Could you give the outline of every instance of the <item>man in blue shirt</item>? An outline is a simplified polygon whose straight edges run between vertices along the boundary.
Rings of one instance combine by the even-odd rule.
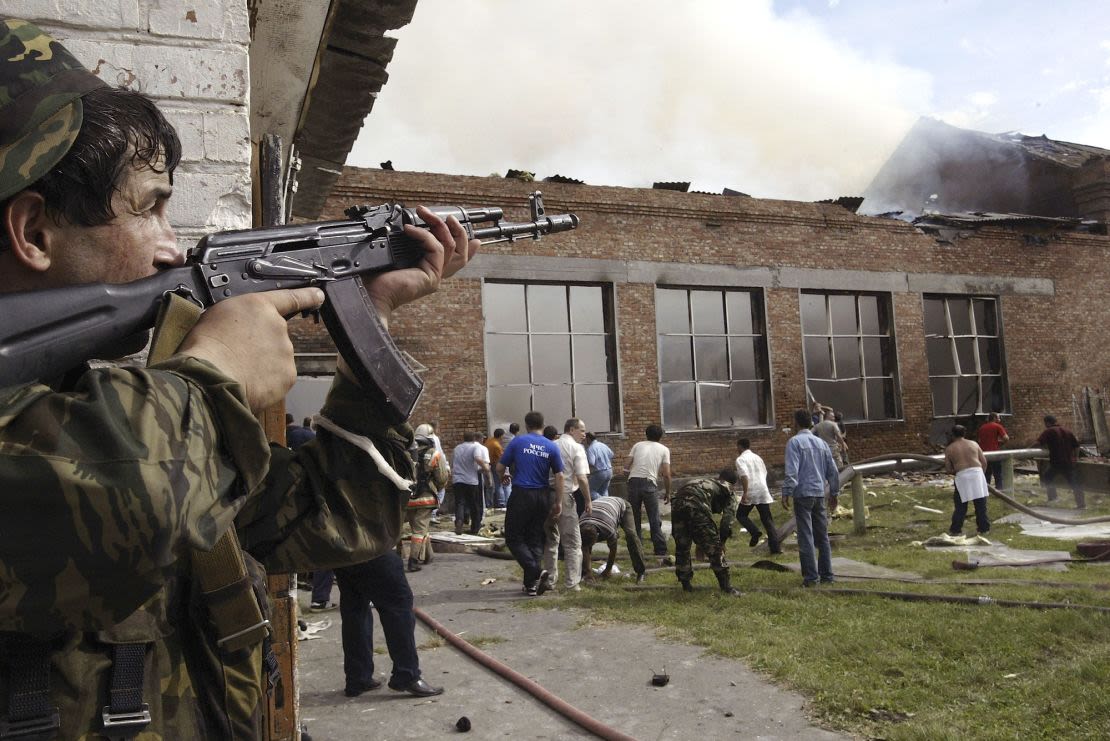
[[[586,451],[590,472],[588,479],[590,486],[591,499],[595,500],[602,496],[607,496],[612,475],[612,462],[615,454],[607,444],[597,439],[593,433],[587,433]]]
[[[503,484],[510,481],[509,466],[514,467],[511,478],[512,490],[506,513],[505,526],[506,544],[524,571],[523,590],[530,596],[540,595],[547,589],[547,572],[541,568],[545,542],[545,524],[549,516],[556,518],[561,514],[562,497],[549,497],[549,475],[554,474],[554,492],[563,492],[563,462],[558,446],[540,434],[544,427],[544,418],[540,412],[531,411],[524,417],[527,434],[514,437],[505,450],[497,466],[497,473]]]
[[[789,510],[793,501],[800,562],[804,587],[811,587],[821,583],[832,583],[834,579],[831,561],[831,548],[828,536],[828,519],[825,501],[826,489],[828,485],[831,505],[835,510],[840,487],[839,475],[829,446],[810,431],[812,420],[809,411],[800,408],[794,412],[794,423],[798,431],[787,443],[785,454],[785,475],[782,492],[783,507]]]

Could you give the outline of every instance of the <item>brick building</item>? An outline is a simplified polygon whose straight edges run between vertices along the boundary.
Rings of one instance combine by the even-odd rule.
[[[541,187],[549,213],[574,212],[582,219],[580,229],[539,240],[489,246],[437,296],[397,312],[391,330],[399,345],[425,366],[426,389],[413,420],[437,419],[446,445],[455,445],[464,428],[483,430],[519,419],[534,405],[558,426],[573,411],[623,456],[649,423],[663,421],[678,474],[712,471],[734,456],[734,440],[742,433],[772,463],[780,463],[792,412],[810,397],[844,411],[854,459],[898,451],[921,452],[956,419],[1001,410],[1015,442],[1034,439],[1046,412],[1070,420],[1072,395],[1086,385],[1102,387],[1110,380],[1110,355],[1096,332],[1110,317],[1103,294],[1110,237],[1081,230],[1072,221],[1009,217],[941,231],[891,219],[864,217],[835,205],[614,187],[345,168],[320,218],[340,218],[347,204],[386,202],[504,206],[507,220],[527,221],[527,194]],[[300,350],[331,353],[323,327],[300,321],[293,327]],[[321,371],[320,357],[308,354],[301,367]]]

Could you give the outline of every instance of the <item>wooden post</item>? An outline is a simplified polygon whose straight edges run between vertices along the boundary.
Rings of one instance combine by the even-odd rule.
[[[1012,494],[1014,490],[1014,470],[1015,466],[1013,457],[1007,456],[1002,462],[1002,489],[1006,492]]]
[[[854,533],[858,535],[866,534],[865,495],[863,477],[858,471],[853,477],[851,482],[852,492]]]

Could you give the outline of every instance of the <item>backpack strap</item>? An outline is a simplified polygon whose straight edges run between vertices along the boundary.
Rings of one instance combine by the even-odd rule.
[[[26,634],[8,634],[5,641],[9,667],[8,713],[0,721],[0,739],[17,739],[21,741],[44,741],[55,738],[61,726],[59,708],[50,703],[50,658],[52,647],[48,641],[34,638]]]
[[[149,643],[120,643],[111,645],[113,654],[109,695],[109,705],[102,708],[103,735],[112,741],[124,741],[137,735],[151,723],[149,708],[143,697],[145,658]]]

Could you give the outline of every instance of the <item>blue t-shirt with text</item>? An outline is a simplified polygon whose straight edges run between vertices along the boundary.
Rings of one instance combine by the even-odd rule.
[[[516,436],[505,449],[499,462],[507,468],[513,467],[513,485],[523,488],[543,489],[548,488],[549,474],[563,472],[563,464],[560,451],[556,444],[539,434],[530,433]]]

